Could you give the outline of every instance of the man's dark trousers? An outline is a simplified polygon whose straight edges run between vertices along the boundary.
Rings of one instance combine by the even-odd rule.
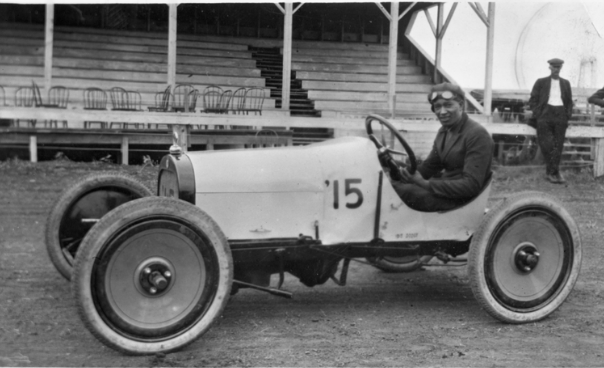
[[[447,211],[462,205],[468,201],[468,199],[453,199],[440,197],[429,191],[414,184],[394,182],[392,184],[396,192],[409,207],[415,210],[424,212]]]
[[[537,127],[537,139],[546,163],[546,175],[554,175],[558,174],[559,167],[566,131],[568,127],[568,119],[564,106],[555,106],[547,105],[543,114],[539,117]]]

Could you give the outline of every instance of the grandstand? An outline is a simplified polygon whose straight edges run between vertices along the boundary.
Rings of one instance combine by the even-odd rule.
[[[294,144],[307,144],[335,136],[363,134],[363,118],[372,112],[397,120],[397,126],[404,130],[411,123],[407,137],[421,157],[429,151],[436,123],[425,98],[433,82],[454,81],[440,66],[438,48],[448,24],[440,17],[432,28],[438,34],[436,60],[432,59],[406,35],[417,14],[432,6],[442,7],[437,3],[401,3],[401,31],[396,27],[388,30],[386,17],[392,18],[381,4],[363,4],[316,4],[303,7],[300,14],[308,9],[306,20],[321,15],[321,25],[308,23],[288,24],[287,11],[274,4],[246,5],[251,14],[256,14],[257,24],[232,23],[223,25],[216,18],[213,26],[197,18],[197,9],[216,9],[224,4],[184,4],[179,6],[178,27],[166,13],[161,14],[169,24],[153,24],[152,7],[167,7],[161,4],[140,6],[99,4],[95,9],[101,9],[100,24],[64,21],[49,28],[40,19],[34,21],[33,5],[12,5],[29,16],[29,22],[18,18],[8,5],[0,5],[4,11],[0,18],[0,95],[0,119],[9,124],[17,119],[28,121],[66,121],[65,125],[54,124],[57,128],[84,129],[88,140],[90,131],[111,129],[113,124],[84,125],[86,121],[125,122],[115,133],[136,142],[135,134],[171,125],[188,125],[192,128],[268,128],[272,131],[291,130]],[[204,92],[210,85],[232,93],[242,89],[261,89],[262,106],[253,113],[241,116],[235,103],[218,113],[204,108]],[[116,86],[140,95],[140,105],[133,111],[119,111],[93,112],[84,109],[84,90],[91,87],[108,91]],[[65,86],[69,91],[69,101],[64,113],[43,109],[29,109],[16,106],[15,93],[18,89],[32,87],[32,82],[39,85],[44,99],[49,86]],[[160,107],[162,92],[179,84],[188,84],[197,90],[197,105],[188,111],[174,112]],[[491,122],[492,91],[487,82],[481,98],[484,109],[468,91],[469,109],[477,113],[475,120]],[[212,141],[245,143],[254,133],[242,139],[232,132]],[[526,134],[524,127],[508,129],[492,128],[500,134]],[[352,21],[341,9],[354,9],[361,22]],[[267,6],[286,13],[285,19],[266,13]],[[147,27],[141,27],[140,9],[147,9]],[[329,16],[342,18],[334,23],[320,14],[330,6]],[[593,161],[598,154],[593,141],[587,157]],[[23,133],[31,138],[42,128],[38,125]],[[241,19],[242,11],[229,6],[228,10]],[[71,6],[79,11],[84,19],[87,6]],[[478,6],[475,10],[488,25],[488,18]],[[138,133],[126,132],[129,123],[138,129]],[[291,40],[284,36],[288,28],[294,32]],[[260,22],[269,14],[268,27]],[[299,8],[287,8],[291,17]],[[214,146],[206,139],[205,150]],[[170,11],[176,13],[176,5],[169,5]],[[591,134],[580,132],[579,137]]]
[[[83,90],[89,87],[97,87],[107,90],[116,86],[140,92],[143,106],[155,105],[155,94],[165,89],[167,66],[167,36],[161,33],[139,32],[59,27],[54,32],[53,67],[53,84],[70,88],[70,107],[83,108]],[[301,41],[294,43],[292,62],[292,96],[291,113],[295,116],[333,117],[340,113],[351,112],[359,114],[376,113],[385,115],[390,113],[388,105],[387,45],[347,44],[332,42],[315,42]],[[211,37],[184,35],[179,37],[177,51],[176,82],[195,85],[201,92],[207,85],[216,85],[226,90],[255,87],[265,88],[264,111],[276,110],[281,106],[282,49],[278,40],[259,48],[257,39],[250,39],[247,46],[241,38],[236,44],[231,37]],[[43,86],[44,70],[44,30],[42,26],[4,23],[0,25],[0,78],[9,101],[18,87],[29,86],[32,80]],[[425,94],[431,87],[430,77],[421,73],[421,69],[406,55],[399,52],[397,64],[397,114],[430,113],[429,108],[425,102]]]

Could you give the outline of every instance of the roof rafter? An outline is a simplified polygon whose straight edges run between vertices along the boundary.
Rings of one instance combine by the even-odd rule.
[[[375,3],[382,12],[386,17],[389,21],[392,21],[392,17],[391,16],[385,8],[379,2],[375,2]]]
[[[468,2],[468,4],[475,12],[487,27],[489,27],[489,20],[482,7],[479,2],[475,2],[474,4],[470,2]]]

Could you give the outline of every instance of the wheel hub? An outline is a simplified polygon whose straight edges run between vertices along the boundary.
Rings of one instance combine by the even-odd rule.
[[[138,290],[145,295],[154,297],[162,295],[170,289],[174,282],[174,277],[175,275],[173,267],[168,261],[160,257],[152,257],[142,262],[137,268],[135,274],[135,283]]]
[[[529,273],[533,271],[537,266],[540,258],[540,254],[537,249],[535,245],[531,243],[526,242],[518,245],[513,253],[514,262],[518,270],[523,273]]]

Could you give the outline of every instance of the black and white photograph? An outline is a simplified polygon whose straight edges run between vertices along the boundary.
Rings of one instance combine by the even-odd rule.
[[[0,1],[0,367],[604,367],[604,1],[583,1],[375,2],[343,1],[276,2],[192,1]]]

